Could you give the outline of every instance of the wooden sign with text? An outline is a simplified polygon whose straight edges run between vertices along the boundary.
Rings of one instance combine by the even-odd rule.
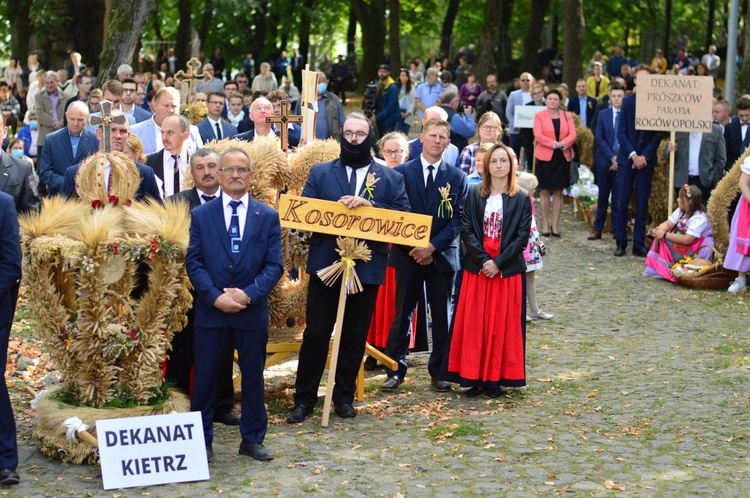
[[[642,75],[637,82],[635,129],[642,130],[697,132],[711,133],[712,128],[712,121],[713,78],[706,76],[652,75]]]
[[[279,211],[281,226],[285,228],[291,228],[332,235],[404,245],[422,248],[428,247],[432,222],[431,216],[400,211],[365,207],[350,209],[342,203],[284,194],[280,196]]]

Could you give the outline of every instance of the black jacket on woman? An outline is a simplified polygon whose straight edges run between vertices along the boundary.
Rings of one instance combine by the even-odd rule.
[[[503,209],[503,216],[501,236],[500,252],[493,260],[501,272],[502,278],[526,273],[526,264],[523,254],[529,240],[532,213],[529,197],[525,190],[520,189],[514,197],[502,193]],[[463,210],[461,226],[461,238],[467,250],[462,262],[463,268],[477,275],[486,261],[491,259],[483,247],[484,231],[484,214],[488,195],[482,196],[480,192],[481,183],[470,188]]]

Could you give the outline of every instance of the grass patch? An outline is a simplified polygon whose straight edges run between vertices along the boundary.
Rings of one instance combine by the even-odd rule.
[[[113,399],[95,408],[132,408],[138,406],[143,406],[136,399],[131,392],[122,385]],[[71,383],[63,387],[52,399],[71,406],[91,406],[81,402],[79,393],[75,385]],[[158,409],[162,408],[164,404],[169,398],[169,389],[173,387],[173,383],[165,382],[158,388],[151,388],[152,396],[145,405]]]
[[[485,434],[485,430],[479,426],[465,421],[461,421],[453,424],[441,425],[435,426],[427,432],[429,436],[436,439],[459,438],[469,436],[481,436]]]

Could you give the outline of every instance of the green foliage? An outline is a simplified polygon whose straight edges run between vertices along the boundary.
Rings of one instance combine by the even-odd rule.
[[[120,386],[119,392],[115,394],[112,400],[96,408],[131,408],[140,406],[135,397],[124,386]],[[64,404],[77,407],[85,405],[80,401],[80,397],[75,385],[72,383],[65,386],[52,398]],[[169,390],[173,387],[173,383],[165,382],[158,388],[152,388],[152,396],[145,405],[160,409],[169,398]]]

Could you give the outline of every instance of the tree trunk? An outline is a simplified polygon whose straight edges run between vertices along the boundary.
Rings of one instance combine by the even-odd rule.
[[[509,28],[514,4],[514,0],[505,0],[501,2],[501,17],[498,44],[498,50],[496,53],[496,61],[498,68],[502,69],[506,65],[512,63],[512,42],[508,32],[510,32]]]
[[[705,50],[708,51],[708,47],[713,43],[713,33],[715,20],[716,0],[709,0],[708,11],[707,33],[706,34]]]
[[[484,18],[479,35],[479,51],[477,59],[477,63],[474,69],[478,81],[484,81],[487,75],[497,73],[498,68],[496,58],[497,42],[499,38],[501,17],[502,13],[500,2],[495,0],[486,0],[484,8]]]
[[[32,31],[32,27],[30,19],[30,12],[32,0],[9,0],[7,12],[9,19],[13,20],[10,24],[11,32],[11,56],[18,59],[25,68],[29,51],[29,42],[31,38]]]
[[[305,61],[310,64],[311,69],[314,65],[310,59],[310,39],[311,19],[313,10],[315,7],[315,0],[303,0],[303,4],[300,15],[300,19],[301,25],[299,31],[299,40],[300,38],[299,48],[300,54],[305,57]]]
[[[156,0],[154,4],[154,9],[150,15],[152,19],[152,27],[154,31],[156,39],[159,41],[163,41],[164,39],[161,30],[161,19],[159,7],[159,0]],[[163,49],[163,45],[159,45],[159,54]]]
[[[175,50],[175,54],[180,68],[185,67],[185,65],[190,58],[190,48],[192,33],[192,20],[191,16],[192,10],[192,0],[178,0],[177,4],[179,20]]]
[[[214,4],[213,0],[205,0],[205,3],[201,25],[199,31],[199,36],[201,44],[200,49],[206,52],[208,58],[213,52],[213,48],[205,45],[209,35],[213,18],[213,14]]]
[[[564,0],[563,19],[563,23],[565,28],[564,51],[563,80],[571,89],[575,88],[575,84],[582,74],[583,56],[582,52],[585,27],[585,23],[582,6],[583,0]]]
[[[256,74],[260,74],[260,64],[266,61],[266,22],[265,18],[267,9],[267,4],[264,2],[257,6],[252,22],[255,27],[254,35],[250,41],[251,45],[250,49],[256,63]]]
[[[362,63],[359,82],[361,87],[368,82],[376,79],[378,66],[382,60],[384,43],[386,36],[385,11],[386,0],[370,0],[369,4],[362,0],[353,0],[352,4],[355,8],[356,15],[362,31]]]
[[[670,34],[671,26],[672,8],[673,4],[672,0],[666,0],[665,9],[665,17],[664,32],[662,42],[662,48],[664,56],[669,60],[670,56]]]
[[[391,69],[391,75],[397,80],[397,76],[402,65],[401,63],[400,36],[400,13],[399,0],[389,0],[389,8],[390,12],[389,21],[389,30],[388,34],[389,38],[390,65]]]
[[[347,40],[347,44],[346,61],[350,66],[356,62],[356,28],[357,22],[356,13],[356,9],[354,5],[355,0],[352,0],[350,6],[346,40]]]
[[[551,1],[552,0],[532,0],[531,13],[531,21],[524,42],[524,52],[521,66],[531,73],[536,75],[539,71],[539,54],[542,43],[541,37],[544,26],[544,20]]]
[[[154,0],[105,0],[105,31],[103,49],[99,58],[100,62],[100,69],[97,84],[101,87],[106,81],[115,77],[117,68],[121,64],[132,60],[135,47],[142,34],[144,23],[148,14],[153,10]]]
[[[447,11],[442,24],[440,48],[440,54],[444,54],[446,57],[450,57],[453,29],[456,17],[458,12],[460,0],[449,0]]]
[[[279,14],[276,10],[275,4],[272,1],[269,5],[269,14],[266,19],[267,39],[265,43],[266,51],[264,60],[269,61],[273,70],[275,61],[279,56],[279,49],[277,44],[278,39]]]

